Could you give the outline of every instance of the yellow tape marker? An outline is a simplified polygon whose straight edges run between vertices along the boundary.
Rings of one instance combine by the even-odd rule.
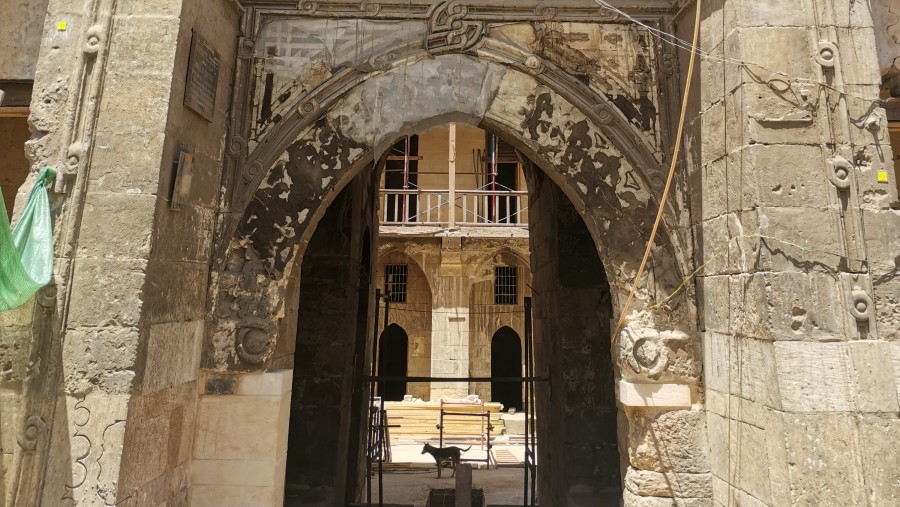
[[[57,30],[60,31],[66,31],[67,27],[67,22],[65,21],[58,21],[56,25]]]
[[[888,176],[888,172],[883,170],[879,170],[877,173],[877,181],[880,183],[888,183],[889,180]]]

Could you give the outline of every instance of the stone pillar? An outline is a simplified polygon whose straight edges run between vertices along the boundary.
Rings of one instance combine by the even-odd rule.
[[[82,505],[187,503],[193,418],[196,412],[198,363],[206,309],[205,297],[214,217],[218,197],[227,100],[239,12],[226,0],[154,2],[91,0],[77,4],[50,0],[42,37],[30,121],[34,135],[25,148],[34,169],[48,164],[59,172],[51,198],[56,240],[56,280],[39,294],[40,315],[34,318],[31,343],[23,342],[31,365],[25,395],[22,432],[29,437],[16,465],[16,484],[8,495],[14,505],[58,504],[66,500]],[[192,33],[203,35],[220,56],[217,97],[206,119],[183,105]],[[193,154],[193,184],[180,211],[169,210],[174,162],[182,150]]]
[[[585,223],[560,189],[542,175],[534,173],[529,180],[531,211],[530,233],[534,299],[534,359],[536,376],[549,378],[550,382],[536,382],[536,413],[538,458],[543,471],[538,475],[540,504],[559,505],[607,505],[621,498],[620,450],[617,435],[617,412],[609,327],[611,314],[610,287],[595,244]]]
[[[900,225],[896,211],[888,209],[896,199],[894,186],[877,182],[876,171],[891,163],[882,114],[877,103],[879,77],[868,3],[731,0],[708,3],[702,21],[703,48],[715,57],[701,59],[699,150],[701,192],[697,265],[707,264],[700,278],[708,437],[715,503],[724,504],[797,505],[886,505],[898,502],[897,451],[883,446],[900,438],[900,422],[897,418],[897,363],[890,360],[897,324],[896,262]],[[752,62],[743,67],[733,65],[734,60]]]
[[[439,377],[468,377],[469,371],[469,300],[472,282],[463,272],[461,238],[444,238],[442,247],[439,274],[435,277],[432,289],[432,334],[431,357],[431,375]],[[439,401],[441,397],[456,398],[468,396],[468,383],[463,381],[450,383],[432,383],[430,397],[431,401]]]
[[[35,136],[25,148],[35,168],[48,164],[58,169],[56,191],[51,197],[55,215],[57,305],[34,321],[35,341],[21,346],[30,348],[34,369],[25,392],[25,424],[35,443],[20,463],[11,503],[17,505],[57,504],[65,497],[83,506],[123,501],[122,490],[135,483],[121,467],[128,412],[141,368],[139,355],[142,348],[146,274],[150,258],[160,172],[179,37],[181,2],[125,5],[99,0],[75,7],[69,2],[49,1],[35,79],[30,122]],[[168,464],[168,445],[153,456]],[[135,58],[132,52],[137,45],[143,47],[142,58]],[[145,479],[160,475],[155,469]]]
[[[212,375],[207,378],[205,391],[200,399],[196,426],[197,430],[191,472],[191,503],[192,507],[215,506],[265,506],[280,507],[283,503],[292,380],[292,370],[276,370],[260,374]]]

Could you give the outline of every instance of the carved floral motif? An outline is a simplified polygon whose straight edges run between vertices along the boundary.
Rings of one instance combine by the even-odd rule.
[[[699,377],[699,369],[692,347],[698,341],[687,332],[677,330],[663,331],[635,324],[629,324],[622,331],[619,338],[618,360],[623,378],[630,380],[669,380],[688,381]]]

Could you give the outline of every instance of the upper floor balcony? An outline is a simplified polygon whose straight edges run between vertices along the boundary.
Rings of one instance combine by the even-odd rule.
[[[400,189],[384,189],[380,191],[379,221],[382,226],[428,226],[452,229],[463,227],[527,227],[527,192],[514,190],[454,189],[429,190],[417,188],[408,190]]]
[[[513,148],[489,133],[472,126],[450,124],[405,138],[395,145],[384,157],[378,210],[382,234],[454,234],[507,237],[528,235],[528,196],[525,190],[522,164]]]

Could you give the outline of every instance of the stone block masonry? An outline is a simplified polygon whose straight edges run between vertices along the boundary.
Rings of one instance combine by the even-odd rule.
[[[33,170],[50,164],[61,173],[53,194],[57,278],[24,311],[0,318],[0,437],[5,502],[11,505],[191,505],[262,502],[278,506],[291,460],[288,427],[309,438],[297,446],[337,506],[360,498],[366,399],[359,380],[368,373],[374,336],[375,164],[397,138],[453,121],[496,132],[528,160],[537,373],[552,379],[538,387],[542,503],[558,506],[612,492],[627,507],[653,505],[893,505],[899,502],[898,432],[900,208],[882,98],[896,89],[896,9],[889,0],[705,0],[700,15],[702,53],[688,115],[684,154],[646,276],[624,334],[613,343],[608,335],[639,264],[659,202],[686,70],[685,55],[594,2],[423,2],[281,2],[279,10],[262,1],[48,0],[35,73],[26,152]],[[209,42],[221,58],[211,122],[183,106],[193,34]],[[431,353],[461,360],[444,364],[417,358],[421,370],[459,374],[481,359],[471,309],[459,334],[433,318]],[[689,39],[695,3],[648,0],[629,12]],[[449,285],[466,285],[465,298],[430,301],[432,314],[472,307],[464,258],[448,244],[437,260]],[[175,163],[183,152],[194,156],[193,182],[183,210],[169,210]],[[24,53],[0,51],[0,69],[29,68]],[[664,407],[642,394],[667,392]]]

